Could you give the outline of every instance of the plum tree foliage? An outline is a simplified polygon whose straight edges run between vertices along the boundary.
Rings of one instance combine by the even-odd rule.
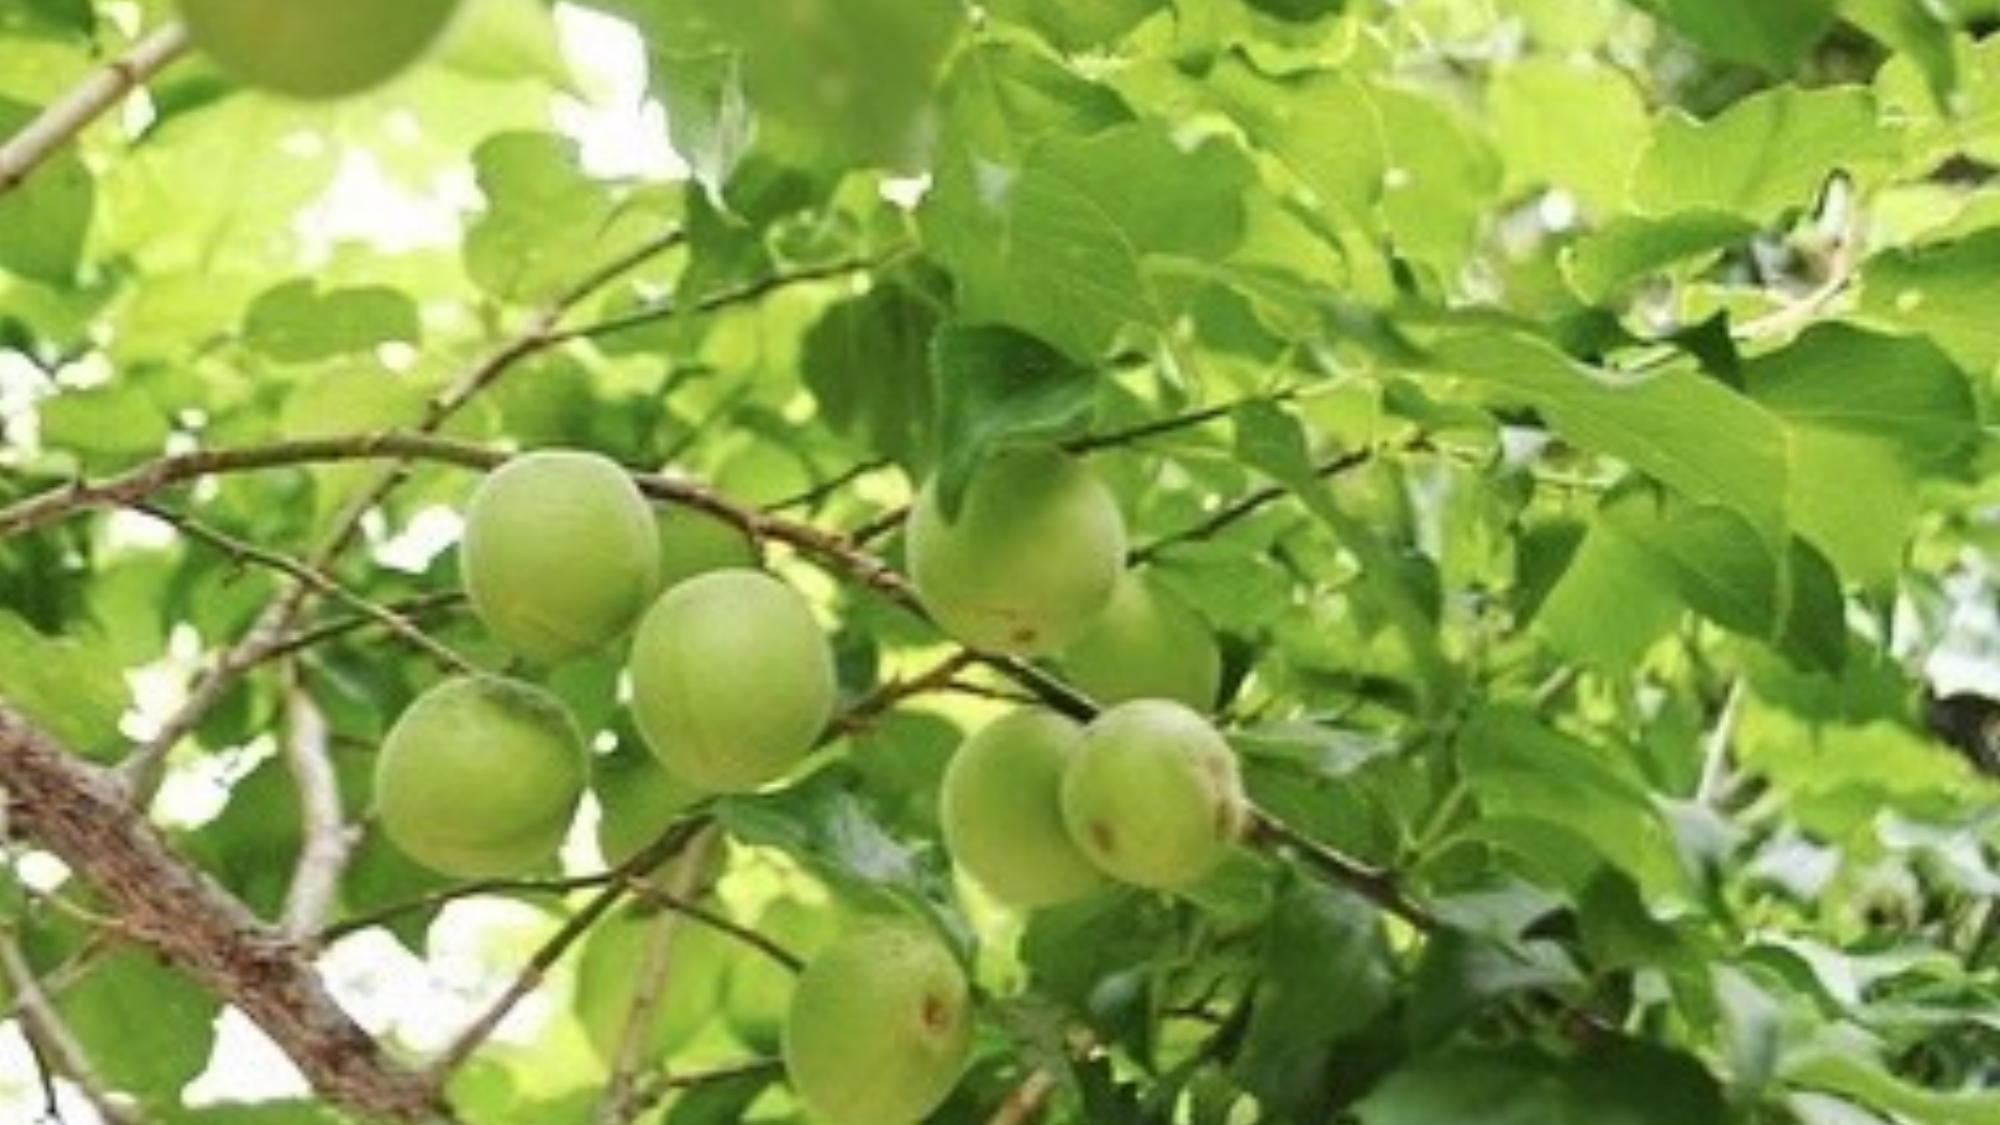
[[[0,1119],[186,1125],[2000,1125],[2000,755],[2000,441],[2000,2],[1965,0],[0,0]],[[295,1064],[298,1081],[243,1046],[239,1015]]]

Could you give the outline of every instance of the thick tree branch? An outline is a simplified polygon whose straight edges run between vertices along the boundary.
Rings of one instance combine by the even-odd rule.
[[[451,1115],[432,1085],[396,1062],[336,1004],[298,947],[172,851],[111,775],[74,757],[9,707],[0,704],[0,786],[5,788],[10,823],[66,863],[118,913],[127,932],[245,1013],[288,1054],[323,1098],[352,1114],[395,1122],[447,1122]]]
[[[71,91],[45,108],[41,114],[0,146],[0,198],[22,185],[40,166],[127,95],[185,52],[189,44],[185,27],[177,21],[163,25],[139,40],[128,52],[94,72]]]

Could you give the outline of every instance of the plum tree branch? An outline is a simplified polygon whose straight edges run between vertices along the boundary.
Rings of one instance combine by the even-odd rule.
[[[1133,551],[1129,560],[1135,565],[1151,560],[1174,546],[1212,538],[1224,530],[1291,494],[1291,488],[1280,483],[1259,488],[1218,509],[1205,519],[1189,527],[1169,533]],[[1365,448],[1351,451],[1324,462],[1316,467],[1316,475],[1322,479],[1340,475],[1359,467],[1374,458],[1374,450]]]
[[[320,928],[337,898],[339,882],[353,849],[354,833],[345,820],[339,782],[329,750],[327,721],[309,692],[299,682],[297,668],[291,668],[286,693],[286,719],[281,751],[300,798],[301,844],[281,917],[282,930],[293,939],[305,938]]]
[[[5,704],[0,704],[0,787],[5,787],[9,822],[65,863],[115,910],[128,933],[243,1012],[290,1056],[320,1095],[335,1106],[363,1117],[402,1123],[451,1121],[453,1117],[435,1087],[394,1060],[336,1004],[295,942],[255,917],[245,905],[174,852],[110,773],[82,761]]]
[[[679,1074],[659,1073],[635,1093],[632,1103],[634,1116],[642,1116],[672,1094],[735,1079],[767,1074],[775,1076],[781,1071],[783,1064],[779,1059],[756,1059],[701,1071],[695,1071]]]
[[[23,185],[38,168],[126,96],[188,50],[186,26],[175,20],[160,26],[137,41],[128,51],[96,70],[43,111],[0,146],[0,198]]]
[[[1312,869],[1421,931],[1433,932],[1443,925],[1432,911],[1409,896],[1393,872],[1366,865],[1305,835],[1262,810],[1255,810],[1251,819],[1250,836],[1251,842],[1280,847],[1293,852]]]
[[[503,992],[439,1053],[424,1074],[431,1089],[440,1092],[453,1074],[466,1063],[520,1001],[541,984],[549,970],[630,890],[633,883],[684,851],[707,827],[706,818],[696,817],[676,823],[659,838],[618,866],[613,876],[560,929],[539,947]]]
[[[168,524],[185,536],[208,544],[239,563],[252,563],[281,573],[360,613],[436,661],[445,671],[475,675],[483,670],[475,663],[427,634],[401,615],[349,589],[321,569],[275,551],[268,550],[208,526],[185,515],[148,502],[132,504],[133,509]]]
[[[639,1070],[645,1063],[648,1043],[667,988],[673,984],[673,942],[685,916],[670,909],[653,921],[629,1007],[620,1030],[610,1077],[597,1109],[598,1125],[624,1125],[637,1116],[632,1104]],[[664,899],[688,901],[698,893],[709,855],[718,843],[713,825],[698,832],[664,875]]]

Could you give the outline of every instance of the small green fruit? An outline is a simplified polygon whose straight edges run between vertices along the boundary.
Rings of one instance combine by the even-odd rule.
[[[1063,818],[1074,841],[1101,870],[1124,882],[1155,889],[1175,890],[1201,879],[1227,855],[1243,826],[1247,809],[1234,754],[1220,734],[1198,714],[1175,702],[1143,699],[1108,709],[1089,725],[1064,777],[1062,793]]]
[[[663,511],[659,518],[660,578],[663,588],[670,588],[690,578],[716,570],[735,568],[755,568],[760,561],[755,542],[741,529],[710,514],[673,506]]]
[[[1114,498],[1089,470],[1063,453],[1049,448],[1016,448],[993,454],[975,471],[954,520],[946,520],[934,481],[920,496],[909,520],[907,539],[911,574],[925,605],[943,627],[969,646],[993,652],[1036,654],[1055,652],[1071,642],[1109,602],[1126,554],[1126,532]]]
[[[659,1064],[688,1045],[715,1016],[725,978],[734,959],[743,955],[730,938],[701,923],[682,916],[628,909],[603,920],[592,932],[580,954],[574,1003],[576,1012],[596,1053],[608,1065],[615,1065],[624,1030],[632,1012],[635,986],[644,978],[651,946],[661,922],[671,919],[666,941],[667,973],[648,1037],[640,1049],[643,1060]]]
[[[1052,906],[1082,897],[1103,885],[1103,877],[1067,834],[1060,803],[1064,772],[1083,740],[1083,728],[1047,710],[1023,709],[996,720],[965,741],[952,758],[943,779],[939,809],[944,835],[953,857],[997,898],[1022,909]]]
[[[661,597],[640,624],[630,659],[634,716],[649,746],[671,774],[710,793],[751,791],[789,771],[810,752],[831,716],[835,699],[835,672],[830,646],[804,598],[780,581],[756,571],[735,569],[712,572],[686,581]]]
[[[909,1125],[922,1119],[943,1102],[959,1079],[970,1053],[972,1030],[969,984],[955,959],[937,939],[910,925],[874,924],[848,933],[815,958],[798,980],[783,1037],[783,1056],[792,1087],[807,1107],[831,1125]]]
[[[483,622],[504,642],[527,659],[549,664],[599,648],[626,632],[657,590],[658,536],[652,512],[628,475],[612,461],[593,453],[544,450],[512,459],[482,481],[469,506],[461,549],[461,565],[466,591]]]
[[[797,981],[797,974],[773,958],[745,949],[732,964],[725,987],[724,1014],[730,1030],[745,1045],[766,1054],[779,1050],[783,1029]],[[774,900],[759,916],[754,929],[789,952],[811,960],[834,934],[834,914],[831,908],[815,909],[793,898]]]
[[[552,859],[563,840],[586,783],[586,753],[581,736],[561,703],[540,689],[511,680],[485,676],[452,679],[426,692],[401,715],[386,737],[376,764],[375,799],[383,829],[397,846],[424,865],[454,877],[481,878],[520,875]]]
[[[381,84],[416,62],[442,34],[458,7],[458,0],[177,0],[193,43],[226,72],[244,83],[281,94],[308,99],[334,98],[355,94]]]
[[[1060,659],[1072,683],[1098,702],[1107,705],[1139,699],[1154,698],[1173,700],[1205,714],[1215,706],[1220,689],[1222,666],[1221,651],[1213,632],[1199,614],[1178,596],[1137,573],[1128,571],[1120,580],[1109,605]]]

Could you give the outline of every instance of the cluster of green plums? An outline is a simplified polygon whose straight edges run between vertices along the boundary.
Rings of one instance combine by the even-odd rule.
[[[628,704],[652,765],[618,755],[594,764],[583,734],[558,698],[521,678],[487,674],[451,678],[419,696],[389,729],[377,762],[375,799],[381,827],[402,850],[428,867],[464,879],[519,875],[549,864],[566,836],[594,769],[621,771],[598,776],[601,850],[613,864],[635,854],[702,795],[754,792],[797,771],[828,731],[837,699],[832,645],[804,596],[757,565],[757,549],[743,529],[713,513],[653,510],[627,471],[595,453],[546,449],[513,458],[482,479],[466,508],[459,560],[466,595],[486,629],[531,667],[549,667],[625,643]],[[908,561],[924,607],[948,632],[981,651],[1056,657],[1067,676],[1108,708],[1086,725],[1035,707],[1005,715],[966,740],[947,770],[940,801],[947,842],[960,865],[998,899],[1025,910],[1069,902],[1115,881],[1171,891],[1209,873],[1239,834],[1245,808],[1232,751],[1203,715],[1219,693],[1220,651],[1205,623],[1170,592],[1126,568],[1126,533],[1114,498],[1080,462],[1052,448],[1019,448],[988,457],[948,516],[934,484],[920,494],[907,530]],[[691,925],[671,938],[680,980],[713,980],[727,997],[682,988],[659,1007],[645,1047],[662,1055],[683,1046],[720,1002],[747,1043],[781,1046],[796,1091],[824,1121],[890,1124],[920,1119],[951,1090],[970,1050],[970,984],[949,947],[914,923],[867,921],[838,936],[811,935],[818,950],[794,988],[780,968],[752,960],[718,973],[725,938]],[[577,1005],[593,1041],[608,1058],[617,1049],[625,994],[647,943],[637,910],[603,924],[583,951]],[[807,935],[799,920],[775,915],[759,921]]]
[[[382,84],[415,63],[440,39],[460,8],[460,0],[175,0],[192,42],[225,73],[252,87],[295,98],[320,100],[350,96]]]

